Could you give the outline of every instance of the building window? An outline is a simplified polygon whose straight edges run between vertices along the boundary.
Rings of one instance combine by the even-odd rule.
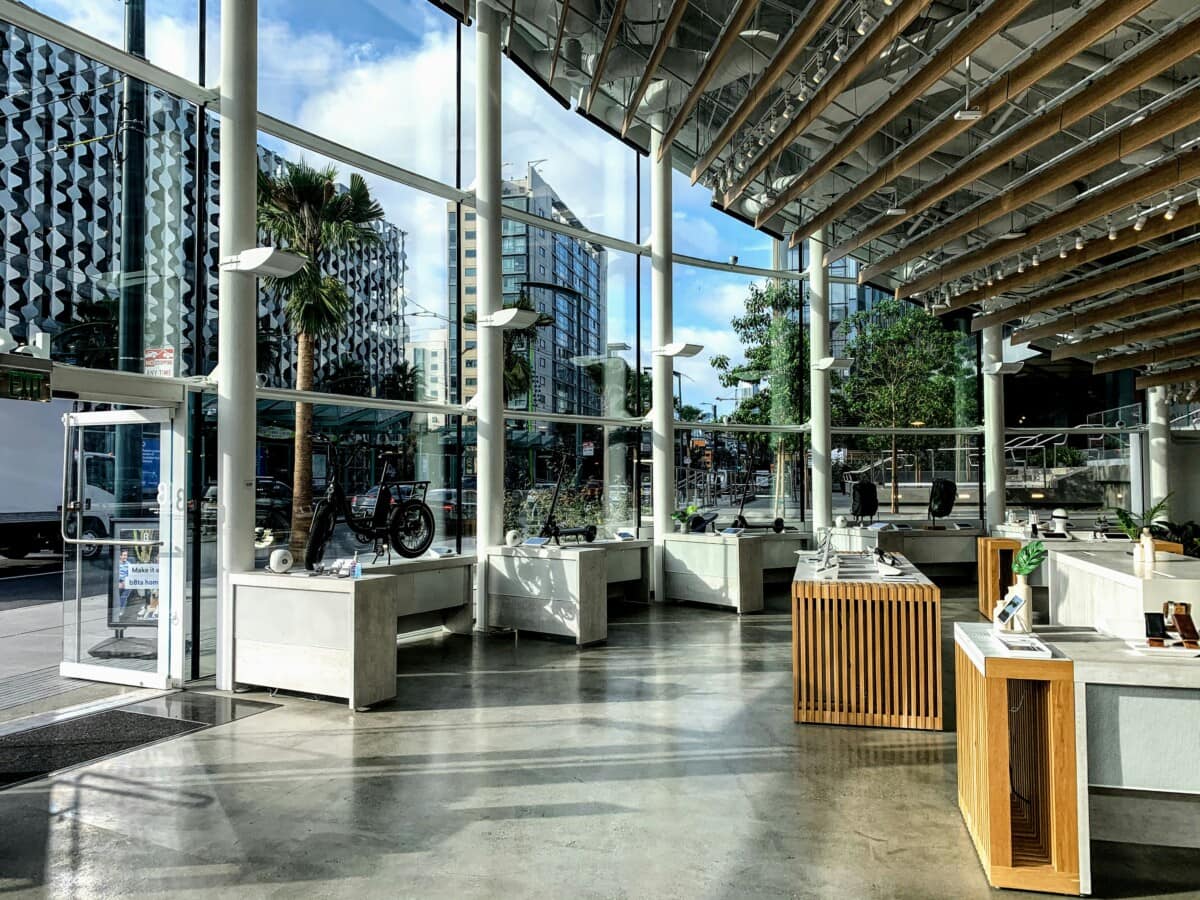
[[[465,386],[470,387],[476,386],[478,380],[474,378],[465,378]]]
[[[465,256],[468,258],[476,258],[476,249],[465,249]]]
[[[472,277],[476,275],[476,267],[467,267],[465,270],[465,275],[468,277]]]
[[[473,358],[468,358],[464,360],[465,368],[472,369],[477,368],[477,359]]]

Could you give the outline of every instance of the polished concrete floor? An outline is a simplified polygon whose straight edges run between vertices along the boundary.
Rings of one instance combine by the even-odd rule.
[[[791,720],[789,620],[784,605],[742,620],[726,611],[679,606],[615,609],[606,646],[583,650],[553,640],[446,637],[400,648],[399,698],[381,709],[357,715],[335,702],[275,697],[279,707],[0,793],[0,893],[10,896],[599,897],[848,897],[972,898],[991,895],[955,805],[955,734],[793,725]],[[1096,878],[1105,896],[1198,896],[1183,887],[1200,883],[1196,856],[1111,845],[1096,848]],[[954,618],[973,616],[973,585],[946,589],[944,635],[948,640]]]

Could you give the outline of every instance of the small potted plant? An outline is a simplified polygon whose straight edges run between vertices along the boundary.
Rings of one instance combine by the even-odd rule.
[[[1011,568],[1016,577],[1016,581],[997,605],[993,613],[993,621],[998,628],[1029,633],[1032,629],[1032,592],[1027,578],[1036,571],[1048,556],[1044,541],[1036,540],[1025,545],[1015,554]],[[1001,610],[1016,597],[1022,598],[1022,604],[1008,622],[1001,625],[998,616]]]
[[[1140,518],[1130,511],[1119,507],[1111,507],[1119,527],[1129,538],[1133,545],[1133,552],[1135,564],[1142,562],[1143,551],[1140,542],[1141,537],[1146,529],[1152,529],[1163,521],[1164,515],[1172,494],[1168,494],[1161,501],[1145,511]]]
[[[691,504],[685,509],[678,509],[671,514],[676,523],[676,530],[680,532],[686,531],[686,527],[688,522],[691,517],[699,512],[699,507],[695,504]]]

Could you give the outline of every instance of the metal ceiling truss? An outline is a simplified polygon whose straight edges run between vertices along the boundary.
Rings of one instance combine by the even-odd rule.
[[[1093,374],[1104,374],[1136,367],[1149,366],[1200,356],[1200,338],[1163,346],[1137,353],[1108,356],[1097,361],[1093,366]]]
[[[1051,361],[1057,361],[1070,358],[1084,358],[1090,355],[1112,350],[1139,342],[1170,337],[1186,333],[1200,328],[1200,308],[1191,307],[1167,316],[1077,342],[1060,344],[1051,350]]]

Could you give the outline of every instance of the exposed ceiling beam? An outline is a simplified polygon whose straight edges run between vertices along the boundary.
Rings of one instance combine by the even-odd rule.
[[[1135,342],[1168,337],[1200,328],[1200,314],[1194,310],[1119,331],[1112,332],[1079,342],[1062,344],[1051,350],[1051,360],[1056,361],[1075,357],[1082,358],[1088,355],[1118,348]]]
[[[622,136],[626,136],[635,120],[637,111],[652,80],[662,61],[674,35],[680,24],[688,6],[687,0],[674,0],[667,18],[658,36],[649,58],[645,69],[628,103],[621,131]]]
[[[1104,374],[1140,366],[1144,366],[1184,359],[1194,356],[1200,357],[1200,339],[1194,339],[1138,353],[1116,355],[1098,360],[1093,367],[1093,374]]]
[[[600,52],[597,57],[591,82],[585,99],[584,110],[589,113],[600,83],[607,60],[616,39],[623,18],[627,0],[616,0]]]
[[[1194,149],[1152,167],[1141,174],[1121,182],[1027,228],[1025,236],[1010,240],[996,240],[976,251],[957,258],[927,275],[899,287],[896,291],[900,297],[915,295],[1002,258],[1014,255],[1065,233],[1078,229],[1100,217],[1118,211],[1146,198],[1170,189],[1200,176],[1200,152]]]
[[[557,27],[555,41],[553,46],[549,76],[547,80],[552,84],[554,79],[558,62],[567,19],[570,14],[570,0],[563,0],[562,9]]]
[[[1013,344],[1023,343],[1068,332],[1088,326],[1166,308],[1183,303],[1200,299],[1200,279],[1174,285],[1158,290],[1125,298],[1074,313],[1070,313],[1046,322],[1014,331],[1010,338]]]
[[[787,149],[800,137],[825,109],[854,84],[858,77],[871,65],[875,63],[883,52],[933,0],[901,0],[902,4],[888,15],[860,42],[851,50],[849,56],[824,81],[798,113],[796,118],[756,157],[742,177],[722,198],[722,205],[728,207]],[[1028,0],[1016,0],[1022,4]]]
[[[1099,296],[1120,288],[1140,283],[1152,278],[1179,271],[1200,263],[1200,242],[1194,242],[1173,251],[1156,255],[1138,263],[1098,275],[1061,289],[1007,307],[992,313],[975,317],[972,321],[972,331],[977,331],[989,325],[1008,321],[1034,313],[1055,309],[1086,298]]]
[[[1147,243],[1193,225],[1200,224],[1200,204],[1189,204],[1182,207],[1172,221],[1160,216],[1151,219],[1141,232],[1129,226],[1119,231],[1115,240],[1099,239],[1088,242],[1082,251],[1071,251],[1066,259],[1053,255],[1041,261],[1039,266],[1026,265],[1024,272],[1009,272],[1004,281],[991,287],[981,287],[951,299],[948,307],[940,307],[937,312],[941,315],[998,297],[1017,289],[1045,282],[1058,275],[1081,266]]]
[[[1138,377],[1135,381],[1135,388],[1139,390],[1160,386],[1178,384],[1190,380],[1200,379],[1200,365],[1195,365],[1166,372],[1161,372]]]
[[[759,5],[759,0],[739,0],[738,5],[731,14],[713,49],[709,54],[696,79],[664,134],[658,154],[660,160],[668,153],[673,142],[682,129],[701,98],[725,57],[732,48]]]
[[[1027,59],[996,79],[975,97],[976,103],[985,117],[1035,84],[1041,78],[1098,40],[1105,34],[1154,0],[1107,0],[1094,10],[1090,11],[1045,46],[1040,48]],[[946,143],[977,124],[948,116],[898,152],[869,176],[840,196],[819,213],[798,225],[795,234],[801,236],[810,234],[842,217],[854,207],[916,165]],[[840,246],[827,255],[827,264],[849,251]],[[907,219],[916,213],[909,207]],[[903,220],[892,218],[892,226]],[[860,243],[849,249],[857,249]]]
[[[1030,119],[997,141],[991,142],[949,174],[903,202],[906,213],[900,216],[880,216],[875,222],[829,252],[826,265],[882,236],[907,220],[1000,167],[1005,163],[1080,121],[1155,76],[1200,52],[1200,18],[1143,50],[1133,61],[1118,67],[1057,107]],[[917,155],[907,147],[901,160],[882,168],[869,182],[882,178],[887,171],[889,182],[917,163],[934,148],[924,149],[925,140],[912,145],[924,151]],[[1049,58],[1057,49],[1050,45],[1026,62],[1041,61],[1044,71],[1052,70],[1073,54]],[[842,197],[835,204],[839,215],[850,208]],[[813,219],[817,226],[828,224],[828,211]],[[949,124],[959,126],[972,123],[959,123],[950,118]],[[863,192],[860,184],[853,195]],[[1091,15],[1083,20],[1090,24]]]
[[[767,97],[789,70],[821,27],[842,4],[842,0],[815,0],[814,6],[806,12],[793,28],[770,63],[735,109],[703,156],[692,169],[690,177],[693,184],[708,170],[755,110]]]
[[[850,133],[805,170],[775,201],[760,212],[756,221],[760,225],[798,198],[838,164],[907,108],[993,35],[1011,24],[1034,0],[996,0],[952,38],[948,45],[902,82],[879,106],[856,124]],[[995,106],[1007,95],[993,86],[987,99]],[[793,246],[814,229],[792,235]],[[972,123],[951,121],[955,125],[970,127]],[[1126,3],[1137,2],[1144,4],[1144,0],[1121,0]]]
[[[914,258],[931,251],[1022,208],[1043,196],[1118,162],[1124,156],[1160,140],[1200,120],[1200,88],[1194,90],[1097,142],[1085,145],[1067,158],[1049,166],[1025,183],[997,195],[865,269],[860,276],[860,281],[881,275]],[[989,248],[951,262],[950,268],[970,269],[972,256],[985,254]],[[917,292],[912,283],[902,286],[904,297]],[[1014,242],[1006,240],[1011,252],[1015,252]]]

